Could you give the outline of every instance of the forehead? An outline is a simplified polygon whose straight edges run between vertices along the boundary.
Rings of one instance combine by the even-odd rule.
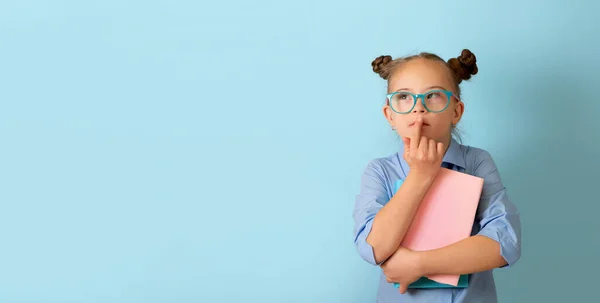
[[[442,62],[438,62],[431,60],[418,58],[404,63],[391,75],[388,86],[388,91],[391,92],[401,89],[407,89],[413,92],[421,92],[428,87],[439,86],[449,90],[453,90],[453,83],[447,69]]]

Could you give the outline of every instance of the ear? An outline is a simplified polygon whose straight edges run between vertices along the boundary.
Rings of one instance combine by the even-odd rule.
[[[390,107],[390,106],[386,104],[386,105],[383,106],[382,110],[384,115],[386,119],[390,125],[392,128],[393,126],[393,118],[392,114],[393,112]]]
[[[458,124],[458,123],[461,119],[464,112],[464,103],[461,101],[457,101],[454,107],[453,117],[452,122],[454,125]]]

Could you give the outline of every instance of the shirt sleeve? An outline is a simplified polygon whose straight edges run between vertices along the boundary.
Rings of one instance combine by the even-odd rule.
[[[354,222],[354,242],[359,254],[364,260],[373,265],[380,265],[384,260],[378,263],[375,260],[373,247],[365,240],[371,231],[374,217],[389,199],[388,195],[385,189],[385,185],[382,167],[374,160],[369,162],[362,175],[359,192],[356,196],[353,214]]]
[[[520,216],[516,206],[512,203],[502,182],[497,168],[491,156],[487,151],[483,151],[477,158],[476,163],[475,175],[484,178],[484,185],[476,217],[480,230],[477,234],[487,237],[499,243],[502,256],[508,264],[502,267],[512,266],[518,261],[521,255],[521,227]]]

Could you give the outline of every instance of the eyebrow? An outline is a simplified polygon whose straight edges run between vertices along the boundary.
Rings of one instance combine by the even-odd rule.
[[[438,86],[429,86],[431,87],[427,87],[425,90],[435,89],[439,89],[446,90],[444,87]],[[402,88],[397,90],[396,91],[396,92],[401,91],[410,91],[410,89],[408,88]]]

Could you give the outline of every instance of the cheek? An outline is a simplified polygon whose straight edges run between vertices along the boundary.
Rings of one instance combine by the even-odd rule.
[[[393,124],[397,130],[400,135],[403,136],[407,135],[409,131],[407,126],[409,122],[406,117],[405,115],[399,115],[395,117],[394,116]]]
[[[445,112],[438,114],[434,120],[434,124],[435,123],[437,127],[449,127],[451,124],[453,119],[454,113],[453,111],[445,111]]]
[[[409,123],[406,115],[395,114],[397,115],[393,116],[393,120],[392,123],[399,129],[405,128],[408,123]]]
[[[452,118],[453,117],[451,112],[448,112],[448,114],[445,113],[442,115],[437,116],[436,119],[431,119],[430,122],[430,128],[429,132],[433,135],[433,134],[437,135],[441,135],[451,130]]]

